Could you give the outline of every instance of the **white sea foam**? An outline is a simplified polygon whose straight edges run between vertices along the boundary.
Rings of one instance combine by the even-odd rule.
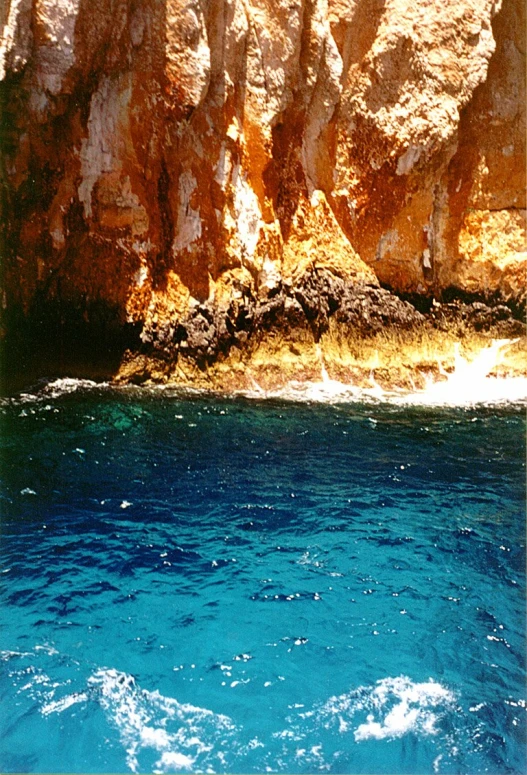
[[[161,756],[158,766],[162,767],[162,772],[168,772],[172,770],[191,769],[194,760],[183,754],[171,751],[164,751]]]
[[[126,754],[126,764],[132,772],[151,771],[156,773],[185,772],[196,770],[211,772],[221,768],[226,756],[235,746],[236,727],[227,716],[162,695],[159,691],[148,691],[138,686],[132,675],[113,669],[99,669],[88,678],[83,690],[66,693],[72,680],[60,681],[54,680],[40,667],[27,662],[24,658],[31,657],[33,663],[38,651],[44,656],[53,658],[60,653],[48,644],[36,646],[33,652],[0,651],[0,661],[20,660],[24,663],[9,673],[17,694],[23,694],[35,702],[42,716],[47,717],[65,713],[75,705],[98,706],[103,710],[109,725],[115,728]]]
[[[479,404],[526,403],[527,399],[527,377],[498,377],[489,375],[499,364],[502,351],[518,340],[494,340],[489,346],[481,350],[475,358],[467,359],[461,355],[461,346],[456,344],[454,354],[454,370],[448,374],[438,360],[440,379],[424,374],[425,388],[410,390],[382,388],[376,381],[374,368],[369,375],[370,386],[358,386],[331,379],[327,372],[320,349],[320,379],[316,381],[292,381],[281,387],[271,390],[265,390],[252,378],[253,388],[234,391],[235,395],[253,399],[276,399],[294,402],[334,403],[379,402],[401,405],[448,406],[469,406]],[[79,391],[111,387],[116,390],[129,391],[167,392],[179,397],[209,395],[208,390],[183,388],[171,384],[145,388],[124,385],[118,387],[85,379],[63,378],[47,383],[35,393],[22,393],[16,399],[17,403],[37,403]],[[9,402],[13,399],[2,399],[1,403]]]
[[[131,675],[114,669],[99,669],[90,676],[83,690],[64,694],[71,680],[59,684],[33,665],[25,666],[12,675],[19,693],[31,697],[45,717],[66,713],[80,703],[85,713],[102,710],[108,724],[117,734],[125,754],[127,767],[133,772],[148,771],[155,773],[232,771],[233,766],[241,772],[246,761],[251,769],[274,771],[285,769],[292,752],[306,771],[321,771],[353,748],[358,761],[365,761],[371,744],[383,745],[385,741],[412,738],[429,738],[436,772],[455,763],[458,757],[459,735],[475,731],[458,704],[455,692],[431,678],[427,681],[412,681],[408,676],[386,677],[373,684],[361,686],[308,707],[300,703],[290,705],[285,727],[262,740],[254,736],[255,729],[236,725],[226,716],[140,687]],[[24,657],[25,652],[0,652],[0,658],[7,660]],[[526,707],[522,701],[508,700],[509,705]]]
[[[518,402],[527,400],[527,377],[514,377],[502,378],[490,376],[490,372],[499,364],[500,352],[518,340],[494,340],[490,346],[481,350],[475,358],[469,361],[461,355],[459,343],[455,349],[454,358],[455,362],[454,371],[441,381],[429,380],[424,390],[396,398],[397,403],[436,405],[456,405],[491,404],[507,402]]]
[[[87,379],[67,378],[61,378],[55,380],[42,383],[36,388],[35,386],[35,392],[23,392],[18,395],[16,399],[16,403],[27,404],[40,403],[82,390],[90,390],[108,387],[108,383],[104,382],[100,383]],[[45,410],[52,411],[53,407],[49,405],[44,407]],[[8,403],[13,399],[3,399],[2,403]]]
[[[55,700],[47,703],[41,707],[40,712],[45,716],[54,713],[60,713],[72,706],[78,703],[86,702],[88,700],[88,696],[85,692],[68,695],[58,700]]]
[[[221,753],[220,746],[235,730],[235,726],[227,716],[214,713],[210,710],[179,702],[174,698],[163,696],[157,691],[148,691],[138,687],[133,677],[113,669],[102,669],[95,672],[88,681],[92,696],[96,696],[112,725],[116,726],[127,755],[127,764],[134,773],[140,769],[140,754],[146,751],[160,755],[154,766],[154,772],[187,771],[211,766]]]
[[[432,679],[422,683],[414,683],[404,676],[394,678],[387,678],[380,681],[370,693],[367,702],[371,705],[374,712],[368,714],[366,722],[359,725],[354,731],[355,741],[400,737],[411,732],[423,735],[435,735],[438,731],[437,727],[438,713],[453,705],[455,698],[453,693]]]
[[[308,709],[296,708],[287,718],[287,727],[271,735],[281,750],[273,754],[272,765],[280,760],[282,754],[286,760],[295,750],[295,757],[302,762],[303,770],[312,772],[330,768],[330,762],[346,761],[351,755],[357,766],[367,766],[372,745],[378,750],[388,741],[401,740],[401,757],[406,748],[404,738],[428,739],[427,745],[432,754],[441,757],[437,762],[438,773],[440,763],[444,758],[448,765],[455,764],[457,736],[451,729],[459,727],[461,711],[454,692],[432,679],[425,682],[415,682],[405,676],[383,678],[373,685],[361,686],[341,695],[331,697],[323,703],[317,703]]]
[[[370,387],[360,387],[330,379],[321,356],[321,380],[316,382],[310,381],[302,382],[292,381],[283,387],[265,392],[256,382],[252,390],[240,392],[246,397],[259,399],[266,398],[300,401],[332,403],[361,402],[383,402],[402,405],[467,406],[478,404],[522,403],[527,401],[527,377],[502,377],[490,376],[491,371],[499,364],[500,353],[518,340],[494,340],[490,346],[481,350],[476,357],[470,360],[463,357],[458,343],[454,352],[454,371],[446,373],[439,362],[440,380],[425,375],[425,388],[411,391],[399,389],[384,390],[376,381],[374,369],[370,375]]]
[[[105,383],[98,383],[88,379],[62,378],[53,381],[47,384],[43,392],[47,395],[52,398],[82,390],[87,390],[108,385]]]
[[[326,760],[350,746],[349,739],[353,735],[354,742],[361,746],[367,740],[392,740],[411,735],[419,737],[438,737],[438,746],[445,746],[448,751],[447,733],[441,734],[440,720],[445,716],[458,713],[456,695],[450,689],[431,679],[425,682],[415,682],[405,676],[384,678],[369,686],[361,686],[341,695],[331,697],[325,702],[289,716],[287,729],[272,735],[277,739],[289,739],[303,744],[298,748],[307,766],[315,765],[313,757],[313,745],[318,743],[321,727],[332,734],[324,736],[323,753]]]
[[[0,653],[0,660],[3,662],[8,662],[14,659],[17,660],[20,658],[24,658],[33,656],[33,652],[26,652],[11,650],[2,650]]]

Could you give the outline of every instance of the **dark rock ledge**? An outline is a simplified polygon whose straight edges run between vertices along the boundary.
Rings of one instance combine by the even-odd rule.
[[[265,336],[273,335],[290,342],[317,342],[330,328],[361,339],[367,339],[385,331],[399,332],[411,339],[413,331],[434,330],[462,340],[469,333],[477,332],[496,338],[513,338],[525,335],[525,325],[506,304],[454,298],[446,303],[423,299],[403,300],[386,288],[365,284],[352,284],[324,269],[315,269],[305,275],[295,287],[284,284],[276,288],[263,300],[258,300],[249,287],[237,287],[228,307],[221,308],[209,302],[198,304],[182,319],[165,318],[149,326],[123,323],[120,311],[99,303],[87,305],[45,300],[24,315],[19,311],[6,320],[2,356],[2,388],[4,393],[40,377],[72,376],[109,379],[118,372],[121,363],[137,356],[145,356],[172,367],[182,358],[202,371],[228,355],[232,348],[249,353],[256,348]],[[139,370],[129,378],[138,384],[150,378],[149,369]]]
[[[525,335],[525,326],[505,304],[489,305],[480,301],[466,303],[457,299],[447,303],[432,302],[426,312],[420,311],[410,301],[404,300],[387,289],[367,284],[350,284],[326,270],[315,270],[303,276],[301,282],[294,288],[285,284],[278,288],[264,301],[257,301],[248,288],[241,288],[240,298],[232,300],[228,308],[222,309],[207,302],[195,307],[175,327],[170,320],[142,332],[142,351],[146,354],[155,351],[159,355],[172,359],[181,354],[194,360],[200,368],[205,368],[221,357],[227,355],[233,346],[243,349],[252,343],[256,345],[264,334],[274,332],[292,340],[308,338],[317,342],[329,328],[330,321],[363,337],[375,335],[388,328],[404,331],[427,327],[450,332],[462,338],[466,331],[488,332],[497,337],[505,338]]]

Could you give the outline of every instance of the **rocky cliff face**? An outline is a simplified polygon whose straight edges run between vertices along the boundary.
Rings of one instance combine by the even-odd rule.
[[[262,330],[316,343],[341,315],[348,328],[363,307],[362,322],[375,319],[402,330],[419,324],[420,312],[378,287],[435,300],[459,291],[520,306],[525,298],[525,29],[524,0],[296,0],[7,0],[1,19],[0,71],[3,107],[3,309],[8,340],[20,332],[68,329],[137,351],[155,351],[173,363],[190,353],[200,368],[255,339]]]

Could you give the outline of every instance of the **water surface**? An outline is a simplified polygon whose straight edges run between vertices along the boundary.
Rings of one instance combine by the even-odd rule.
[[[149,772],[522,773],[526,771],[525,640],[525,419],[519,406],[459,409],[392,406],[375,402],[328,405],[181,396],[165,391],[80,389],[50,391],[3,401],[2,412],[1,736],[0,767],[3,772]]]

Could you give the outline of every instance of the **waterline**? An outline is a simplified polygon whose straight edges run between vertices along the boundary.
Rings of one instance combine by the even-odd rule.
[[[371,369],[367,386],[342,382],[329,376],[321,348],[317,346],[320,369],[320,380],[293,381],[272,389],[265,389],[247,372],[251,387],[233,390],[228,393],[217,389],[183,386],[178,383],[149,384],[139,387],[132,384],[99,383],[87,379],[61,378],[49,381],[43,380],[30,391],[20,393],[14,400],[20,403],[40,403],[78,392],[106,390],[136,394],[147,393],[186,397],[229,396],[261,401],[274,400],[335,404],[358,403],[384,403],[403,406],[464,407],[483,405],[523,404],[527,402],[527,376],[495,376],[500,363],[501,354],[519,340],[493,340],[489,346],[480,350],[474,358],[465,358],[461,353],[461,343],[455,343],[453,355],[453,371],[447,372],[441,360],[437,359],[438,377],[417,372],[424,387],[410,390],[397,387],[385,388],[376,380],[375,367]],[[13,399],[2,398],[0,406]]]

